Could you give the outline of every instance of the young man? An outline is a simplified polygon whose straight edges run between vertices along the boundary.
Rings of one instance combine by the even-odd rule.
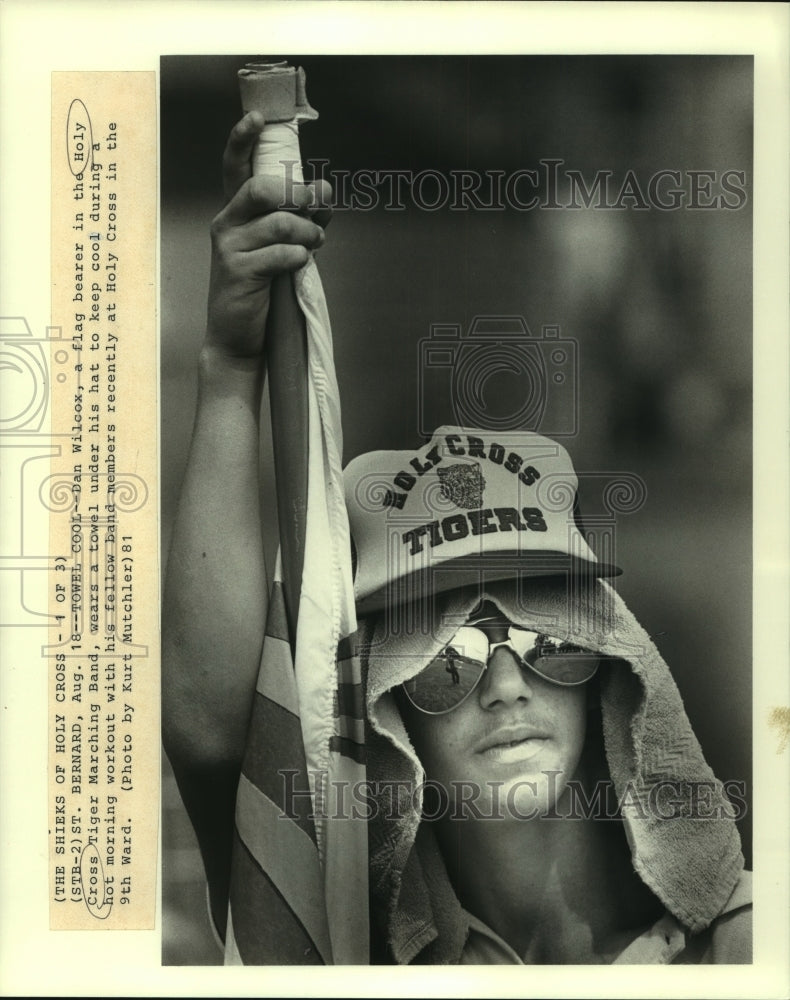
[[[749,892],[730,804],[703,759],[668,671],[651,641],[603,578],[615,571],[598,563],[575,522],[575,477],[565,450],[536,434],[499,435],[446,427],[415,452],[363,455],[347,469],[347,501],[357,560],[355,582],[367,691],[368,767],[373,803],[369,827],[374,962],[544,963],[749,961]],[[163,618],[164,742],[203,853],[214,923],[224,934],[231,872],[235,800],[259,666],[267,605],[258,487],[259,421],[264,333],[272,276],[299,268],[323,242],[329,192],[295,186],[287,211],[275,181],[250,177],[249,157],[263,122],[251,113],[231,133],[224,162],[227,205],[214,221],[208,324],[201,361],[198,411],[169,561]],[[391,502],[373,508],[363,498],[370,478],[394,484]],[[553,482],[560,500],[539,491]],[[421,472],[400,479],[405,466]]]
[[[605,579],[619,571],[596,560],[580,529],[574,472],[564,448],[539,435],[441,428],[415,452],[378,452],[356,458],[347,469],[347,500],[357,559],[354,591],[365,620],[369,778],[383,780],[370,824],[371,888],[381,961],[445,963],[636,963],[749,962],[750,958],[750,888],[734,823],[735,808],[705,762],[670,674],[656,647]],[[405,482],[409,491],[382,511],[359,484]]]

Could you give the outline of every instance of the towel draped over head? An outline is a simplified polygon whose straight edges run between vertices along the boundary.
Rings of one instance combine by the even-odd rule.
[[[607,657],[599,674],[604,749],[635,871],[661,902],[692,933],[703,930],[717,917],[738,882],[744,863],[732,805],[705,760],[667,666],[652,641],[614,589],[603,580],[583,581],[561,576],[537,580],[503,581],[448,592],[409,610],[386,610],[364,620],[361,633],[367,677],[369,779],[386,779],[389,795],[397,795],[397,803],[383,803],[369,824],[371,893],[379,923],[384,925],[396,961],[412,961],[425,946],[437,947],[441,887],[432,886],[425,837],[419,836],[422,802],[418,788],[426,778],[400,714],[392,689],[420,671],[445,645],[482,597],[493,601],[511,621],[591,649]],[[703,781],[706,789],[704,809],[677,791]],[[667,790],[674,791],[674,807],[667,812]]]

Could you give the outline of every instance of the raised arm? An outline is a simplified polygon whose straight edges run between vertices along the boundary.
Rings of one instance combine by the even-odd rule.
[[[291,185],[286,205],[284,190],[269,177],[251,177],[250,154],[264,121],[254,113],[246,115],[230,134],[223,162],[227,203],[212,225],[212,258],[206,334],[200,356],[198,405],[187,467],[179,501],[168,564],[163,604],[162,703],[164,744],[197,835],[209,884],[215,924],[224,931],[235,795],[258,668],[267,608],[266,578],[263,551],[258,469],[260,400],[264,376],[262,357],[271,282],[275,275],[299,268],[323,241],[323,229],[313,218],[326,222],[327,211],[315,211],[327,191]]]

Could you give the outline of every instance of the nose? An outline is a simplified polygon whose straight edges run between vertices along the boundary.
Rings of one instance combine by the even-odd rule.
[[[514,651],[504,645],[494,650],[488,661],[488,665],[480,684],[479,700],[482,709],[492,709],[522,701],[529,701],[533,696],[533,690],[529,681],[528,672],[522,668]]]

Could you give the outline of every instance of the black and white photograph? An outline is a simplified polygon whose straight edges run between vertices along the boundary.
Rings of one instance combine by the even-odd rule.
[[[319,964],[739,964],[751,962],[751,697],[753,60],[748,56],[322,56],[252,53],[247,57],[161,58],[162,530],[167,562],[163,612],[163,736],[167,759],[163,806],[164,963]]]

